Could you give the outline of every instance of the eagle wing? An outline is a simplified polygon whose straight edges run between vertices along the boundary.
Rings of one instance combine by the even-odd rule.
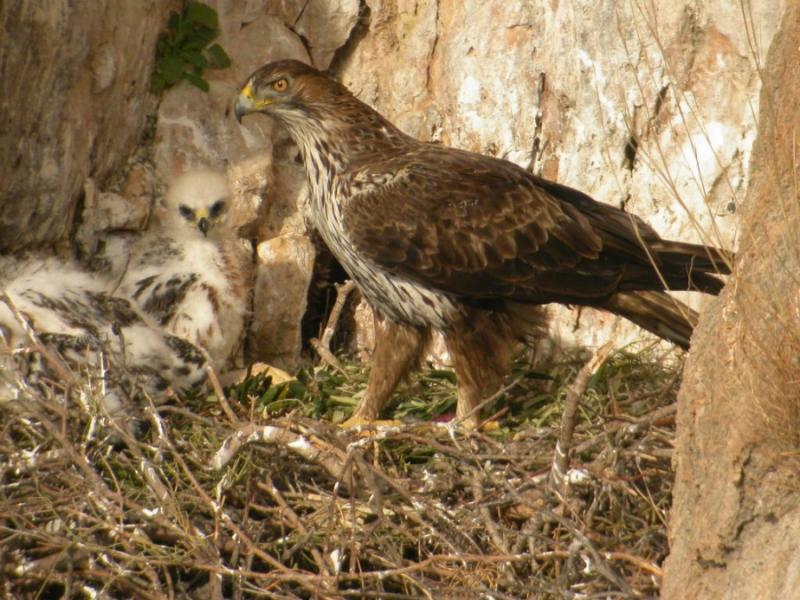
[[[380,161],[373,158],[352,165],[345,180],[350,193],[342,208],[345,229],[352,244],[371,261],[391,273],[466,299],[483,300],[506,298],[531,302],[572,301],[605,297],[616,291],[629,255],[646,265],[649,260],[635,234],[632,219],[643,238],[659,237],[646,223],[571,189],[536,178],[510,162],[425,143],[413,152]]]

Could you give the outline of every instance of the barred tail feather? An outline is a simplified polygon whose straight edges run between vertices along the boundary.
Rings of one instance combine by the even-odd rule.
[[[726,275],[731,274],[731,267],[735,259],[735,252],[709,246],[669,240],[657,240],[649,243],[650,249],[655,252],[659,259],[667,264],[678,263],[688,264],[695,270],[711,274]]]
[[[699,315],[683,303],[664,292],[650,291],[635,291],[633,292],[620,292],[611,297],[602,307],[633,322],[644,329],[685,349],[689,349],[691,336]]]

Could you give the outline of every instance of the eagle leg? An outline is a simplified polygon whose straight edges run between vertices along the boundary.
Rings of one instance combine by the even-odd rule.
[[[375,346],[372,356],[370,373],[367,388],[364,396],[349,419],[343,425],[362,423],[377,419],[399,382],[414,368],[419,364],[422,353],[430,336],[428,330],[398,323],[380,315],[376,311],[374,320],[375,338]]]
[[[500,388],[504,376],[508,371],[514,351],[518,344],[515,334],[507,315],[501,312],[491,312],[478,309],[468,308],[460,324],[444,332],[446,346],[453,362],[453,366],[457,379],[457,417],[467,429],[474,429],[480,424],[479,405]]]

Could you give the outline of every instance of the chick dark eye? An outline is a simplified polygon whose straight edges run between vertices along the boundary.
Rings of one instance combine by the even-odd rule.
[[[224,211],[225,207],[225,200],[217,200],[211,207],[208,215],[212,218],[216,218],[220,216],[220,214]]]
[[[195,219],[195,215],[194,211],[190,208],[184,205],[179,205],[179,212],[181,216],[188,220],[192,221]]]
[[[275,91],[279,92],[283,92],[287,90],[288,86],[288,81],[284,78],[275,81],[270,85]]]

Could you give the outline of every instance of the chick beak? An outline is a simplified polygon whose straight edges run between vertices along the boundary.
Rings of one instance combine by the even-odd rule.
[[[207,237],[207,234],[210,227],[210,223],[207,218],[203,217],[198,220],[197,225],[201,232],[203,233],[204,237]]]

